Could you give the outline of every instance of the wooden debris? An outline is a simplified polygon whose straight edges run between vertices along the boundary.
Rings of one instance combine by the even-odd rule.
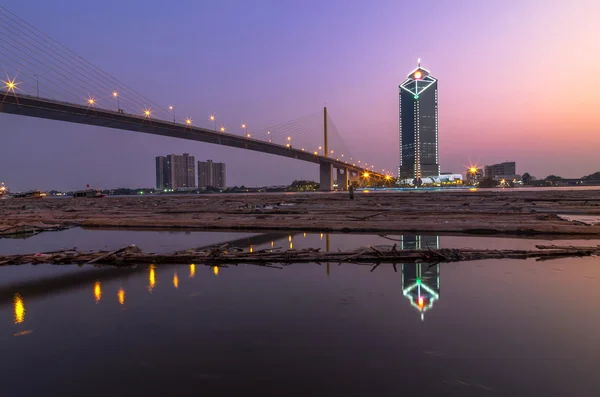
[[[61,265],[70,264],[95,264],[123,266],[147,263],[180,264],[187,264],[191,263],[216,265],[227,264],[263,264],[271,266],[275,263],[321,263],[325,262],[348,263],[433,263],[467,261],[490,259],[525,259],[529,258],[544,259],[564,257],[575,257],[597,255],[600,251],[600,246],[593,247],[559,246],[537,246],[537,250],[510,250],[458,249],[396,250],[394,246],[380,246],[350,251],[322,252],[318,249],[309,248],[305,249],[280,251],[276,249],[265,249],[254,252],[227,250],[225,246],[220,246],[199,250],[180,251],[169,254],[143,253],[135,244],[109,252],[101,251],[86,252],[62,251],[52,253],[0,256],[0,266],[45,263]]]

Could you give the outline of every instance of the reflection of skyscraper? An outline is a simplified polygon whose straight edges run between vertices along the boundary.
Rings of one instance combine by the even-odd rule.
[[[421,313],[421,319],[424,319],[424,313],[431,308],[436,301],[440,299],[440,264],[432,265],[420,263],[402,264],[402,283],[403,293],[410,301],[411,305]],[[439,236],[402,236],[401,249],[439,249]]]
[[[400,86],[399,100],[400,160],[398,174],[401,179],[418,179],[429,176],[435,176],[440,174],[438,155],[438,103],[437,80],[431,75],[429,71],[421,67],[419,59],[418,67],[411,72]]]

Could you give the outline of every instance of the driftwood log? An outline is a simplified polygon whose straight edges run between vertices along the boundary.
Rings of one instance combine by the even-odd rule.
[[[459,249],[396,250],[396,246],[371,246],[351,251],[324,252],[312,248],[296,250],[265,249],[253,252],[243,251],[236,247],[229,248],[226,244],[208,249],[181,251],[168,254],[144,253],[135,244],[112,251],[84,251],[66,250],[33,254],[0,256],[0,266],[30,264],[52,264],[61,265],[76,264],[80,265],[87,264],[121,266],[152,263],[171,264],[203,264],[218,265],[246,263],[250,264],[293,263],[322,263],[326,262],[343,263],[434,263],[468,261],[490,259],[521,259],[534,258],[541,260],[569,257],[577,257],[597,255],[600,253],[600,246],[570,246],[538,245],[536,250],[507,250]]]

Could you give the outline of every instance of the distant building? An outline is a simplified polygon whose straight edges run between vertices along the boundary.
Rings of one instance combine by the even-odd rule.
[[[504,179],[509,180],[513,180],[517,176],[516,171],[516,162],[504,162],[499,164],[489,165],[484,166],[484,174],[485,178],[489,178],[497,180],[501,180]]]
[[[195,188],[196,184],[195,167],[195,158],[186,153],[179,155],[172,154],[165,156],[156,157],[156,187],[161,190],[168,189],[186,189]]]
[[[171,169],[169,159],[165,156],[157,156],[155,162],[156,160],[156,189],[161,190],[167,189],[171,189]]]
[[[429,71],[421,67],[419,59],[418,67],[411,72],[399,87],[399,125],[400,147],[400,160],[398,175],[400,179],[419,179],[427,177],[440,175],[440,168],[438,158],[438,100],[437,79],[432,76]]]
[[[221,189],[226,189],[226,163],[215,163],[211,160],[207,160],[206,162],[198,161],[198,188],[215,187]]]

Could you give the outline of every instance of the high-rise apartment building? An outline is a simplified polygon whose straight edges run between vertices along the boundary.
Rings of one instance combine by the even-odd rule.
[[[163,157],[163,156],[156,157],[156,183],[157,189],[187,189],[196,187],[195,164],[195,158],[186,153],[182,155],[171,154]]]
[[[156,189],[162,190],[171,188],[171,173],[170,168],[171,170],[169,159],[165,156],[157,156],[155,162],[156,160]]]
[[[438,152],[438,94],[437,79],[432,76],[429,71],[421,67],[419,59],[417,68],[413,70],[399,87],[399,125],[400,147],[400,163],[398,171],[399,177],[403,179],[414,179],[419,180],[424,177],[440,175],[440,170]]]
[[[198,188],[215,187],[221,189],[226,189],[226,163],[215,163],[211,160],[207,160],[206,162],[198,161]]]

